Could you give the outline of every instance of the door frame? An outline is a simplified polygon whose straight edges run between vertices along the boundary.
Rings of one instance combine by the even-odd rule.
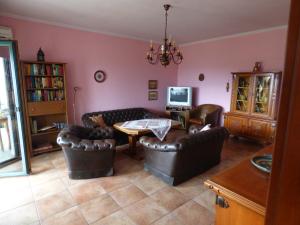
[[[300,121],[300,65],[300,0],[291,0],[289,20],[285,65],[279,111],[278,124],[273,159],[271,178],[269,186],[268,195],[265,225],[299,225],[300,199],[299,193],[300,177]]]
[[[18,125],[18,134],[19,140],[20,154],[22,162],[22,171],[16,172],[5,172],[0,174],[0,177],[13,176],[17,176],[28,175],[30,172],[30,160],[29,155],[27,150],[25,125],[24,116],[24,102],[22,92],[22,86],[20,74],[20,68],[17,41],[13,40],[0,40],[0,46],[8,47],[10,56],[10,62],[12,77],[12,83],[14,91],[15,102],[16,110],[16,118]]]

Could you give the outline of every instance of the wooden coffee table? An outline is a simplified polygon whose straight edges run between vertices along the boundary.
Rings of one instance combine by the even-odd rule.
[[[128,135],[129,145],[129,152],[127,152],[131,155],[135,155],[136,153],[136,142],[137,142],[139,137],[143,135],[148,134],[152,132],[150,129],[131,129],[122,127],[122,126],[124,123],[125,122],[121,122],[114,124],[113,127],[118,130],[127,134]],[[171,123],[171,128],[176,128],[181,126],[181,123],[178,121],[172,120]]]

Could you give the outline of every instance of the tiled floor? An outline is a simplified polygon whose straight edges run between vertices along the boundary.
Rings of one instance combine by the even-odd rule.
[[[225,143],[222,155],[222,161],[219,165],[200,175],[176,187],[171,187],[149,173],[143,170],[143,162],[134,160],[119,152],[117,154],[115,164],[116,175],[112,177],[83,180],[70,180],[67,174],[66,167],[62,152],[57,152],[41,155],[33,158],[32,166],[33,174],[27,177],[0,178],[0,225],[80,225],[84,224],[103,225],[144,225],[148,224],[163,225],[212,225],[214,221],[214,195],[203,185],[203,181],[218,172],[232,166],[261,148],[261,146],[252,143],[231,139]]]

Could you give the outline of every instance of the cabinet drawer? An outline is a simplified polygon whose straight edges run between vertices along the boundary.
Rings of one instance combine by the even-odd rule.
[[[29,116],[35,116],[42,115],[55,114],[66,113],[66,102],[64,101],[56,101],[50,102],[50,101],[48,102],[29,102],[28,105],[28,112]]]

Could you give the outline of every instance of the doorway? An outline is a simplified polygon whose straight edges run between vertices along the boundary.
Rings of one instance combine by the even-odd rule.
[[[22,107],[21,88],[19,76],[17,44],[15,41],[6,41],[0,40],[0,176],[7,176],[24,175],[29,173],[28,160],[26,149],[24,133],[24,125],[22,113]]]

